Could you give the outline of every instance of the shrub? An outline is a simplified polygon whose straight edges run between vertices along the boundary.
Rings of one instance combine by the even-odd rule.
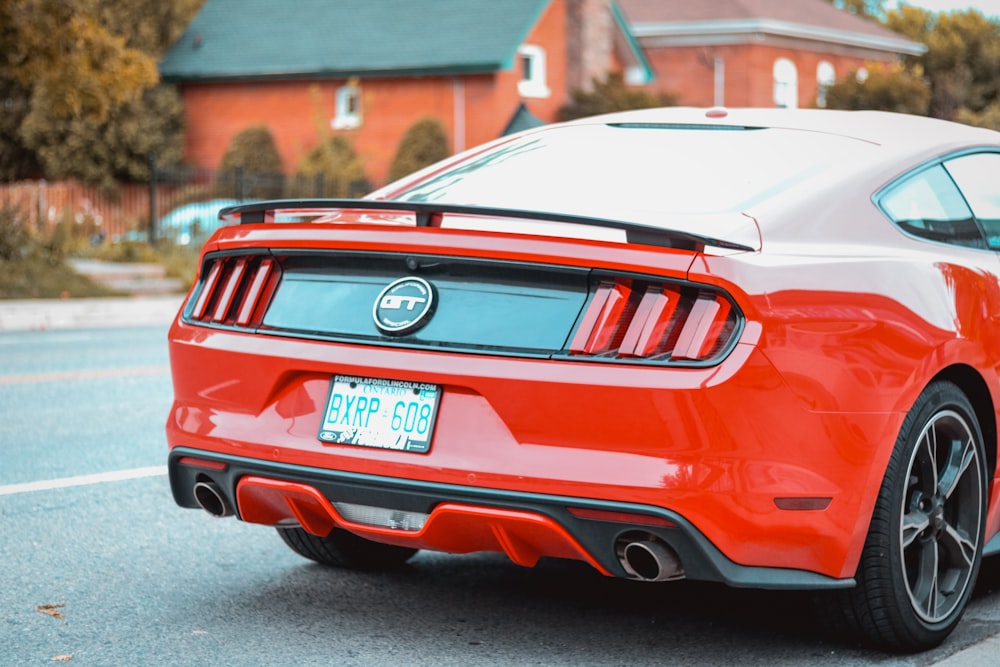
[[[677,105],[677,97],[670,93],[649,91],[627,86],[621,73],[611,72],[603,81],[594,79],[591,90],[575,89],[571,95],[571,102],[558,111],[559,120],[565,121],[583,117],[626,110]]]
[[[297,169],[297,187],[299,196],[336,197],[361,197],[370,190],[370,184],[365,175],[362,164],[349,140],[338,135],[326,137],[302,159]]]
[[[72,233],[68,223],[59,222],[63,230],[53,233],[52,237],[43,241],[38,239],[28,230],[25,217],[19,210],[11,206],[3,206],[0,210],[0,299],[108,296],[116,293],[96,283],[87,277],[76,273],[65,261],[66,247],[70,245]]]
[[[221,161],[218,181],[220,188],[237,198],[251,198],[255,199],[280,197],[283,189],[282,162],[275,140],[270,130],[265,125],[256,125],[243,130],[234,136]]]
[[[31,237],[27,230],[27,219],[18,208],[6,203],[0,210],[0,261],[14,261],[20,259],[30,249]]]
[[[418,170],[448,157],[450,153],[448,138],[444,125],[436,118],[428,116],[420,119],[409,128],[402,138],[389,170],[388,177],[390,181],[394,181]]]

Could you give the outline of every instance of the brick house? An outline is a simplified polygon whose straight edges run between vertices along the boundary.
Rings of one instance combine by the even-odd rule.
[[[287,3],[270,0],[206,0],[199,13],[160,63],[162,79],[176,84],[184,101],[187,126],[185,152],[188,164],[214,170],[235,134],[253,125],[266,124],[276,139],[286,173],[293,173],[301,158],[328,132],[342,133],[352,140],[373,185],[382,184],[403,133],[418,119],[429,114],[444,123],[454,152],[488,141],[514,129],[553,120],[571,91],[610,71],[624,71],[632,82],[643,83],[650,79],[648,66],[617,5],[609,0],[381,0],[296,0]]]
[[[922,44],[911,41],[875,23],[839,9],[822,0],[618,0],[630,28],[638,40],[656,76],[651,87],[677,94],[682,103],[696,106],[823,107],[825,87],[852,72],[896,62],[903,55],[919,55],[926,50]]]

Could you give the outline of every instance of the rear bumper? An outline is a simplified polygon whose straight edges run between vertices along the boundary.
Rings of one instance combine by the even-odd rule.
[[[743,566],[732,562],[683,516],[662,508],[647,505],[428,482],[323,469],[213,453],[185,447],[175,447],[169,457],[169,477],[174,500],[183,507],[198,508],[193,490],[196,482],[214,483],[242,520],[269,525],[298,525],[319,535],[337,526],[378,542],[457,553],[494,551],[506,553],[514,562],[531,567],[540,557],[559,557],[586,561],[607,576],[629,577],[618,558],[616,545],[632,537],[654,536],[675,551],[688,579],[722,582],[735,587],[786,589],[828,589],[854,586],[854,579],[839,579],[797,569]],[[419,529],[396,529],[350,521],[336,508],[343,503],[422,515],[427,519]]]

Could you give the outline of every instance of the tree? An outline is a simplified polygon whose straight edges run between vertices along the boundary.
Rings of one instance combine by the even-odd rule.
[[[20,128],[30,109],[30,91],[16,81],[0,79],[0,153],[0,181],[13,181],[20,178],[33,176],[41,173],[41,166],[36,153],[29,147],[20,135]]]
[[[886,13],[883,23],[886,27],[914,41],[923,43],[927,48],[925,54],[906,57],[900,66],[888,69],[873,66],[866,81],[858,81],[852,74],[829,89],[826,106],[834,108],[869,108],[897,110],[992,127],[997,118],[997,106],[1000,102],[1000,82],[996,75],[1000,68],[1000,23],[987,19],[977,11],[934,13],[907,5]]]
[[[872,109],[922,115],[927,114],[930,97],[930,89],[919,74],[901,65],[890,69],[874,68],[864,76],[859,76],[857,72],[852,72],[845,78],[829,87],[826,93],[826,108],[839,109]]]
[[[32,90],[33,106],[43,103],[54,117],[84,117],[103,122],[110,109],[136,97],[142,89],[157,82],[156,62],[138,50],[126,47],[124,38],[111,32],[98,21],[98,0],[0,0],[0,51],[6,56],[0,63],[0,78],[14,81]]]
[[[885,15],[885,0],[826,0],[838,8],[853,14],[869,18],[879,19]]]
[[[118,178],[142,180],[147,173],[148,152],[157,152],[161,162],[178,159],[183,128],[180,102],[172,88],[159,89],[156,61],[204,0],[178,0],[166,3],[149,0],[0,0],[0,102],[5,110],[14,109],[1,123],[5,132],[0,133],[0,177],[10,180],[30,175],[40,167],[52,178],[72,178],[108,185]]]
[[[150,156],[155,155],[159,165],[177,164],[182,157],[184,128],[182,104],[174,87],[158,86],[145,90],[140,97],[110,109],[104,122],[96,124],[85,118],[52,118],[40,109],[25,118],[19,131],[28,144],[34,147],[49,177],[55,179],[76,178],[86,183],[98,185],[113,191],[117,181],[144,182],[150,178]]]
[[[982,111],[997,99],[1000,86],[996,74],[1000,69],[1000,24],[987,19],[976,10],[935,14],[905,5],[887,16],[887,27],[925,44],[927,48],[926,54],[909,58],[909,65],[920,67],[927,79],[931,92],[929,115],[950,120],[955,118],[960,109],[965,108],[977,113]]]
[[[417,120],[406,132],[402,138],[388,173],[388,181],[394,181],[427,166],[444,159],[450,155],[449,143],[446,131],[441,121],[436,118],[427,116]]]
[[[113,27],[116,33],[126,38],[126,46],[140,50],[159,60],[173,44],[203,4],[205,0],[171,0],[167,2],[159,0],[100,0],[98,12],[102,24]]]
[[[956,115],[955,120],[959,122],[974,126],[987,128],[1000,131],[1000,102],[994,102],[981,111],[975,112],[965,108],[959,109]]]
[[[559,120],[568,120],[617,111],[677,105],[677,97],[669,93],[655,93],[627,86],[621,73],[611,71],[603,81],[595,79],[592,82],[592,90],[588,91],[577,89],[571,93],[571,102],[558,111]]]

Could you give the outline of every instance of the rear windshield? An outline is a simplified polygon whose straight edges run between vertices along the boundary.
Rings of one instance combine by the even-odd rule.
[[[561,126],[519,137],[431,177],[395,197],[400,200],[464,204],[567,213],[614,219],[652,213],[677,214],[706,214],[740,212],[787,189],[817,177],[834,164],[863,159],[873,144],[841,136],[797,130],[661,125],[596,125]]]

